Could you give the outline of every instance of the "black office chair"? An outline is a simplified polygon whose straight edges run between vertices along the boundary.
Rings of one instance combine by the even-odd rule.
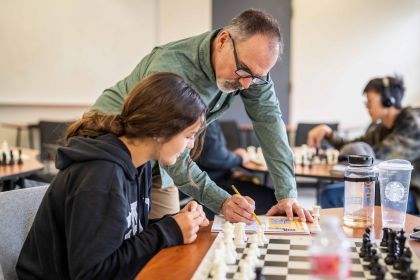
[[[40,157],[41,161],[54,160],[57,148],[65,143],[64,138],[65,133],[70,123],[68,122],[46,121],[39,121],[40,142],[41,150]]]
[[[295,146],[297,147],[307,143],[307,136],[310,130],[321,123],[298,123],[296,131],[295,140]],[[333,131],[337,131],[338,129],[338,123],[326,123]],[[321,146],[325,148],[331,147],[327,140],[323,139]]]
[[[46,167],[43,172],[39,173],[36,177],[32,178],[33,180],[45,182],[49,183],[53,179],[57,172],[50,166],[54,165],[56,153],[59,146],[65,143],[64,137],[67,129],[71,122],[49,121],[40,121],[38,126],[39,130],[40,140],[40,159]]]

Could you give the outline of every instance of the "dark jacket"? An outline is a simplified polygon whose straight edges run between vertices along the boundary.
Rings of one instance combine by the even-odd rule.
[[[224,184],[229,178],[232,172],[232,168],[241,166],[242,162],[242,158],[234,152],[227,149],[226,141],[225,139],[219,123],[215,121],[207,126],[203,148],[200,157],[196,162],[201,169],[207,173],[212,180],[216,182],[219,186]]]
[[[136,169],[132,162],[128,148],[114,135],[105,135],[95,138],[72,137],[67,146],[58,149],[56,166],[60,170],[48,189],[38,210],[33,224],[20,254],[16,268],[19,279],[133,279],[141,268],[162,248],[183,243],[182,233],[174,218],[167,216],[156,222],[149,222],[151,177],[150,162]]]
[[[411,177],[410,189],[416,197],[418,210],[420,207],[420,108],[407,107],[402,109],[396,118],[392,127],[388,129],[382,124],[378,124],[375,128],[370,130],[364,135],[358,138],[350,140],[345,140],[334,133],[329,142],[339,149],[344,145],[348,143],[362,141],[371,145],[377,158],[382,160],[397,159],[404,159],[410,161],[414,167]]]

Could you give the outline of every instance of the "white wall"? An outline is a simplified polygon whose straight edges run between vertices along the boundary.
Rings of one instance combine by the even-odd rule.
[[[101,1],[97,0],[89,1],[78,0],[66,1],[40,0],[39,1],[16,0],[12,1],[3,1],[0,11],[0,31],[1,37],[0,50],[2,65],[0,69],[0,103],[27,104],[92,104],[102,90],[130,72],[143,55],[150,51],[157,43],[156,4],[155,0]]]
[[[162,44],[173,41],[178,40],[205,32],[211,30],[211,13],[212,9],[211,4],[211,0],[159,0],[158,13],[159,20],[158,23],[158,36],[157,36],[159,44]]]
[[[145,54],[155,45],[201,33],[211,28],[211,0],[141,0],[93,2],[44,0],[36,1],[15,0],[4,2],[0,12],[0,122],[36,122],[40,119],[72,119],[81,115],[103,90],[128,74]],[[362,90],[367,81],[374,76],[397,72],[403,74],[406,80],[407,93],[405,104],[420,105],[420,0],[344,0],[340,1],[328,0],[307,1],[293,0],[291,63],[292,94],[291,99],[291,119],[294,124],[300,121],[321,121],[338,120],[344,127],[365,126],[369,120],[362,103]],[[60,106],[46,106],[44,100],[33,98],[36,92],[64,96],[54,100],[70,98],[69,102]],[[5,138],[14,143],[15,131],[0,127],[0,141]],[[66,9],[67,18],[60,18],[55,12]],[[99,64],[92,65],[87,53],[94,55]],[[65,74],[65,78],[55,76],[55,70]],[[23,91],[25,98],[14,101]],[[50,58],[38,61],[41,56]],[[50,39],[51,44],[40,39]],[[34,32],[41,29],[42,35]],[[23,67],[22,63],[34,68]],[[4,51],[6,41],[8,49]],[[36,107],[34,101],[40,101]]]
[[[37,123],[40,119],[49,120],[72,120],[81,116],[101,93],[103,89],[112,85],[130,73],[137,63],[156,45],[201,33],[211,29],[211,0],[157,0],[101,1],[56,1],[48,0],[34,1],[17,0],[4,2],[0,11],[0,123]],[[0,126],[0,141],[5,140],[14,145],[17,132],[13,129]],[[28,146],[27,132],[23,131],[22,139],[23,146]]]
[[[293,8],[291,54],[292,97],[291,108],[291,119],[293,124],[303,121],[339,121],[342,127],[354,127],[367,125],[369,119],[363,104],[362,91],[369,79],[378,76],[400,73],[404,76],[407,90],[403,104],[420,105],[420,0],[348,0],[344,1],[326,0],[309,1],[301,0],[293,0]]]

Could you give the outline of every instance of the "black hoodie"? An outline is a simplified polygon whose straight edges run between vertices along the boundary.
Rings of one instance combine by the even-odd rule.
[[[21,251],[16,268],[19,279],[133,279],[143,266],[162,248],[183,243],[182,232],[174,219],[170,215],[156,221],[148,221],[150,208],[151,167],[149,162],[136,169],[126,146],[115,136],[109,134],[96,138],[72,137],[66,147],[58,148],[56,166],[60,170],[47,191],[38,210],[34,222]]]

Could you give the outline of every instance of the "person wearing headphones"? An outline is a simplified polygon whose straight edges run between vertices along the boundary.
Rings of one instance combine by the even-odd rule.
[[[420,108],[406,107],[403,108],[401,102],[404,96],[405,89],[402,77],[391,77],[375,78],[369,81],[365,87],[363,93],[366,97],[366,107],[373,123],[378,123],[375,127],[369,130],[362,136],[352,140],[346,140],[339,136],[326,125],[320,125],[315,127],[308,133],[307,144],[310,146],[319,147],[322,139],[327,139],[335,148],[339,149],[348,143],[363,142],[368,144],[373,148],[376,158],[380,160],[399,159],[404,159],[410,161],[414,167],[411,177],[410,190],[407,208],[407,213],[414,214],[419,214],[420,204]],[[321,208],[343,207],[344,187],[344,183],[339,183],[327,186],[321,191]]]

